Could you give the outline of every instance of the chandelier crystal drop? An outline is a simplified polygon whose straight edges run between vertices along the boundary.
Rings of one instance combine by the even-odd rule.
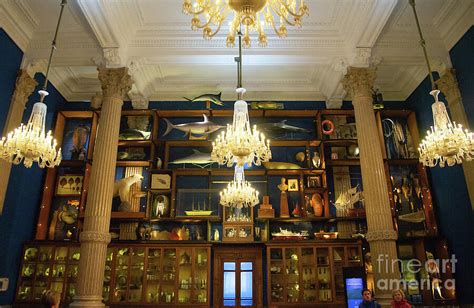
[[[242,167],[246,164],[250,167],[253,163],[258,166],[263,162],[268,162],[271,158],[271,154],[269,140],[266,141],[264,134],[259,132],[254,125],[253,129],[250,126],[248,111],[248,106],[246,101],[240,99],[235,102],[234,107],[233,121],[232,126],[228,124],[226,130],[222,132],[212,144],[212,148],[211,159],[218,162],[221,165],[226,165],[231,168],[235,162],[237,166]],[[242,87],[235,90],[241,95],[246,91]]]
[[[438,100],[439,90],[434,90],[429,93],[434,97],[435,101],[432,105],[433,118],[434,126],[431,126],[431,130],[427,131],[427,135],[420,145],[419,150],[420,155],[419,160],[423,165],[431,167],[438,165],[445,168],[445,165],[452,166],[456,164],[461,164],[463,160],[470,161],[474,158],[474,138],[473,133],[468,131],[467,129],[463,130],[462,125],[451,122],[444,103]]]
[[[57,141],[53,138],[51,130],[45,135],[45,120],[47,111],[47,107],[43,102],[34,103],[32,113],[27,124],[23,124],[7,135],[7,137],[3,137],[0,142],[0,158],[17,165],[23,161],[25,167],[30,168],[35,161],[40,168],[57,166],[62,160],[61,149],[56,150],[57,145]],[[48,91],[40,90],[41,97],[48,95]]]
[[[287,25],[301,28],[302,18],[310,12],[304,0],[296,1],[298,0],[184,0],[183,7],[183,12],[188,15],[192,15],[191,28],[196,31],[202,29],[204,39],[210,39],[218,33],[227,17],[232,13],[233,17],[229,23],[229,30],[226,41],[227,47],[233,47],[235,43],[235,39],[239,31],[243,31],[243,47],[251,47],[251,42],[250,33],[256,33],[258,37],[258,42],[261,47],[267,46],[267,37],[265,33],[265,28],[272,28],[276,35],[281,38],[287,36]]]
[[[220,204],[227,207],[233,207],[237,208],[248,207],[253,207],[259,203],[259,197],[258,199],[259,192],[252,187],[250,183],[245,180],[244,171],[244,167],[235,166],[234,176],[234,180],[228,184],[227,188],[220,192]]]

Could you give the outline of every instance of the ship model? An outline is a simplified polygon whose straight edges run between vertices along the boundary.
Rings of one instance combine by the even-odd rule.
[[[202,206],[198,200],[197,206],[195,206],[194,197],[193,199],[192,206],[192,210],[188,211],[184,211],[187,216],[210,216],[212,213],[214,211],[210,210],[210,208],[211,204],[207,205],[205,199]]]
[[[333,204],[336,208],[337,212],[337,216],[364,216],[366,211],[362,208],[356,208],[355,205],[356,204],[364,201],[363,192],[358,191],[358,186],[351,188],[345,192],[341,193]]]

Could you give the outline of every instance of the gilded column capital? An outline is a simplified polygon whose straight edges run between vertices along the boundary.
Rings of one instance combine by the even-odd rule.
[[[439,89],[445,96],[449,104],[454,102],[462,96],[460,92],[455,69],[451,68],[446,70],[444,74],[435,82]]]
[[[366,235],[366,238],[368,242],[381,241],[391,240],[395,241],[398,239],[398,235],[396,231],[394,230],[379,230],[371,231],[369,230]]]
[[[94,231],[82,231],[80,235],[80,241],[81,243],[94,242],[104,243],[106,244],[110,243],[111,239],[110,233],[106,233]]]
[[[124,67],[118,68],[105,68],[99,67],[98,70],[99,72],[98,77],[100,81],[104,97],[117,96],[122,99],[125,94],[129,92],[133,83],[131,77],[128,73],[128,68]]]
[[[28,98],[32,93],[38,84],[36,80],[35,80],[28,74],[26,70],[20,69],[16,80],[15,89],[11,101],[12,105],[20,104],[24,108],[28,100]]]
[[[349,67],[346,74],[342,80],[342,84],[344,88],[351,95],[354,102],[354,97],[363,96],[372,96],[372,89],[376,75],[375,69],[371,68],[365,68]]]

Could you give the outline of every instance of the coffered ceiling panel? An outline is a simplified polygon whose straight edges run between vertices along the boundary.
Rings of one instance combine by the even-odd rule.
[[[51,81],[68,101],[87,101],[100,90],[96,67],[100,65],[128,66],[135,84],[131,92],[152,100],[182,100],[184,96],[194,96],[207,92],[222,93],[224,100],[235,100],[236,70],[234,58],[238,53],[237,48],[225,48],[226,26],[210,41],[202,39],[202,33],[190,30],[190,17],[181,12],[182,0],[69,0],[58,39],[58,49],[53,62]],[[311,13],[304,20],[302,29],[288,28],[288,37],[284,39],[276,38],[271,29],[267,29],[268,47],[260,49],[255,42],[251,49],[244,49],[243,70],[243,83],[247,90],[246,99],[251,100],[318,100],[335,101],[349,98],[341,87],[341,80],[348,66],[377,66],[376,86],[383,93],[386,100],[405,100],[427,74],[409,0],[306,0]],[[24,66],[46,62],[61,0],[2,0],[0,4],[0,24],[25,52]],[[435,69],[440,70],[450,66],[449,50],[474,23],[474,0],[417,0],[417,9],[429,49],[429,53]]]

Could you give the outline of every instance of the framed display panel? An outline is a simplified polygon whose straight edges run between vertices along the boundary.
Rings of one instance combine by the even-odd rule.
[[[339,307],[344,304],[344,285],[342,273],[342,268],[350,265],[354,266],[361,265],[361,251],[360,242],[328,242],[326,245],[313,243],[267,244],[267,273],[268,281],[267,300],[269,306],[292,306],[301,305],[311,307],[326,307],[330,306]],[[352,261],[347,256],[352,254]],[[342,290],[340,284],[342,281]]]
[[[152,133],[156,127],[155,120],[155,113],[150,110],[133,110],[122,112],[122,115],[120,123],[119,141],[131,141],[150,140],[154,139]]]
[[[431,195],[429,188],[425,169],[419,164],[414,164],[399,165],[389,164],[390,182],[398,232],[400,237],[411,237],[436,236],[438,233],[433,207]]]
[[[418,156],[417,145],[421,142],[415,115],[414,111],[402,110],[381,110],[377,115],[378,122],[381,139],[384,145],[383,151],[384,157],[390,160],[408,159],[417,160]]]
[[[357,132],[355,124],[355,118],[352,110],[323,110],[321,113],[321,127],[320,125],[322,140],[353,140],[357,139]]]

